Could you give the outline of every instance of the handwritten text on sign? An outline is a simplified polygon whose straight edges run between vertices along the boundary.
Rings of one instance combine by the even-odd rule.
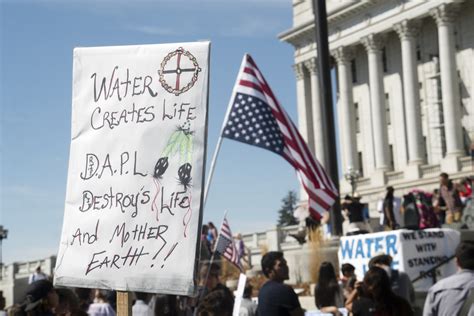
[[[189,295],[195,290],[194,278],[199,225],[201,218],[201,199],[203,179],[203,167],[206,145],[209,43],[183,43],[173,44],[75,49],[74,56],[72,137],[64,222],[54,282],[59,285],[106,288]]]

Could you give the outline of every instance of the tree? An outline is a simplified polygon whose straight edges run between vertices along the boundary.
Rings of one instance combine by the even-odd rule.
[[[282,206],[280,210],[279,209],[279,214],[278,225],[281,226],[286,226],[298,224],[298,223],[297,219],[293,216],[293,212],[296,207],[297,201],[297,197],[295,192],[293,191],[289,191],[287,195],[282,199]]]

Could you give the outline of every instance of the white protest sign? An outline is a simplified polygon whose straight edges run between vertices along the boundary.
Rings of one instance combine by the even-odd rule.
[[[210,42],[87,48],[75,48],[74,54],[71,148],[63,228],[54,281],[56,285],[187,295],[192,295],[195,290],[194,280],[198,250],[204,178],[204,168],[207,140],[207,120]]]
[[[356,275],[360,281],[368,269],[368,264],[371,258],[376,255],[382,253],[388,254],[393,257],[392,268],[407,273],[411,281],[421,275],[420,273],[428,270],[454,254],[456,246],[460,243],[460,236],[459,232],[451,229],[442,229],[435,228],[415,231],[409,230],[397,230],[393,231],[342,237],[340,241],[340,246],[338,252],[339,264],[348,263],[352,264],[356,269]],[[452,260],[437,270],[437,280],[457,272],[454,260]],[[414,283],[415,289],[427,291],[433,283],[431,276],[425,276],[424,278]]]
[[[245,288],[247,278],[245,274],[240,273],[239,278],[237,290],[234,294],[235,296],[235,300],[233,310],[233,316],[239,316],[241,304]]]

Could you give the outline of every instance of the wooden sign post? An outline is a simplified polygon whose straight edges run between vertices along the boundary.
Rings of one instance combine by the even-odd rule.
[[[120,316],[132,316],[132,294],[131,292],[127,292],[117,291],[117,315]]]

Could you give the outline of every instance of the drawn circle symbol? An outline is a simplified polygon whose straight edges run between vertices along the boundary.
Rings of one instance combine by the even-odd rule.
[[[168,54],[161,63],[159,72],[159,81],[165,90],[177,96],[191,89],[197,80],[199,72],[201,72],[201,69],[195,57],[190,52],[185,50],[181,46],[178,49]]]

